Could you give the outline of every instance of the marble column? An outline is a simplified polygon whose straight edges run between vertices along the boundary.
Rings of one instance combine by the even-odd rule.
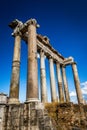
[[[20,71],[20,55],[21,43],[20,45],[21,40],[21,36],[18,34],[16,34],[15,37],[14,49],[13,60],[12,69],[12,73],[10,87],[9,101],[7,102],[10,104],[14,104],[19,103],[19,79],[20,73],[19,75]]]
[[[51,100],[52,102],[56,102],[57,100],[56,87],[55,81],[54,68],[53,61],[52,57],[49,58],[50,70],[50,78],[51,92]]]
[[[41,84],[41,100],[43,103],[47,102],[47,94],[46,81],[46,77],[45,64],[45,56],[43,51],[41,49],[40,54],[40,70]]]
[[[62,84],[63,86],[62,81],[62,79],[60,69],[60,63],[56,62],[57,72],[58,84],[59,96],[59,101],[60,103],[64,102],[64,96],[63,89]]]
[[[78,75],[77,66],[75,62],[73,63],[72,64],[72,68],[74,79],[76,90],[77,95],[78,103],[83,103],[83,99],[81,90],[80,85],[79,76]]]
[[[65,97],[66,102],[70,102],[69,92],[68,87],[68,85],[66,77],[65,66],[62,66],[62,72],[64,85]]]
[[[27,96],[26,98],[28,98],[25,100],[30,101],[38,101],[38,75],[37,60],[37,48],[36,35],[36,31],[37,23],[35,19],[31,19],[27,22],[28,26],[28,71],[27,75],[28,73],[27,78]]]

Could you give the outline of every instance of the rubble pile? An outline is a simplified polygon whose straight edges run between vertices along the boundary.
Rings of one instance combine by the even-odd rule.
[[[49,116],[51,116],[53,120],[54,125],[56,125],[57,130],[87,130],[87,105],[80,104],[78,105],[79,104],[67,103],[61,103],[63,104],[55,103],[49,103],[45,105],[46,108],[49,114]]]

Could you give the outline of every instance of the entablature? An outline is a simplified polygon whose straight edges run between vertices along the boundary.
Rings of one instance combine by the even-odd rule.
[[[49,58],[51,56],[53,58],[54,62],[59,62],[60,64],[65,66],[68,65],[72,64],[74,61],[75,60],[71,57],[67,58],[65,58],[59,53],[51,46],[49,38],[47,36],[43,36],[40,34],[36,34],[37,36],[37,50],[39,53],[41,49],[43,50],[46,56],[47,57]],[[16,19],[9,24],[9,25],[13,30],[12,36],[13,34],[13,36],[20,35],[22,40],[24,40],[26,43],[27,45],[28,41],[28,34],[29,36],[28,31],[28,27],[30,24],[34,24],[36,27],[40,27],[39,26],[36,21],[35,19],[31,19],[27,21],[24,23],[23,23],[17,19]]]
[[[59,63],[62,64],[64,60],[64,57],[54,49],[54,48],[51,46],[50,43],[48,43],[48,40],[46,40],[44,39],[44,36],[40,35],[40,34],[37,34],[37,50],[39,52],[41,48],[45,52],[45,54],[49,58],[50,55],[53,58],[54,62],[58,61]],[[28,39],[28,33],[23,34],[23,37],[22,37],[24,41],[26,41],[27,44],[27,39]],[[46,37],[46,36],[45,37]]]

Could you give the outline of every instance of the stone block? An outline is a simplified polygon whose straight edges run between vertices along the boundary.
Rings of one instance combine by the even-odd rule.
[[[6,104],[7,102],[7,95],[3,93],[0,93],[0,104]]]

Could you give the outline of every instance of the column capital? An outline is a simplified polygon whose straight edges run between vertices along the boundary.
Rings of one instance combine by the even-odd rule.
[[[77,65],[77,63],[76,62],[72,62],[72,66],[73,64]]]
[[[62,67],[65,68],[66,68],[66,65],[62,64]]]
[[[48,59],[51,60],[52,59],[53,61],[53,57],[51,56],[49,56]]]
[[[54,61],[57,63],[55,64],[60,64],[61,66],[61,64],[58,60]]]
[[[43,54],[44,56],[44,50],[42,49],[40,49],[40,54],[42,55]]]
[[[41,48],[40,53],[40,57],[45,57],[45,54],[43,50]]]
[[[38,25],[36,19],[32,19],[32,18],[25,23],[27,27],[28,26],[33,25],[36,27],[40,27],[39,23]]]
[[[59,64],[61,68],[63,65],[60,61],[56,60],[55,62],[58,66]]]
[[[15,36],[20,36],[21,38],[22,34],[19,27],[16,27],[13,32],[12,35],[12,36],[17,37]]]
[[[22,35],[21,31],[20,31],[23,26],[23,23],[20,21],[16,19],[17,20],[15,20],[8,25],[13,29],[12,37],[13,36],[21,35],[20,36]]]

